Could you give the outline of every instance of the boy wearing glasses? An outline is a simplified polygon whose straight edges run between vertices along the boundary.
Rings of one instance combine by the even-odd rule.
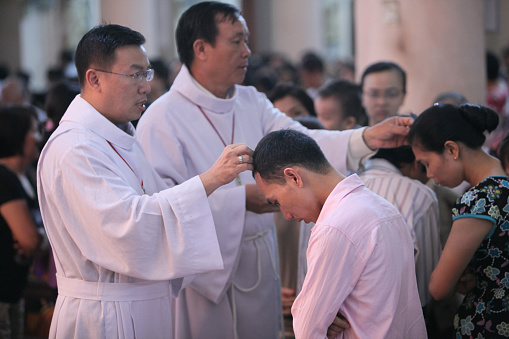
[[[406,92],[406,73],[400,66],[392,62],[384,62],[386,61],[372,64],[366,68],[361,78],[362,103],[366,111],[368,118],[368,125],[372,126],[380,122],[389,117],[396,116],[404,100]]]

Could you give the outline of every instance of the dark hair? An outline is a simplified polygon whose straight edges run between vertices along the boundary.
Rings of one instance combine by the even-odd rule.
[[[235,23],[239,18],[241,11],[233,5],[214,1],[212,2],[201,2],[190,7],[183,13],[178,22],[175,36],[177,45],[177,49],[181,63],[189,68],[194,59],[193,43],[198,39],[202,39],[214,46],[216,38],[218,34],[218,23],[228,21]]]
[[[9,76],[10,70],[9,72],[9,67],[5,64],[1,63],[0,66],[0,81],[5,79]]]
[[[6,106],[0,107],[0,158],[2,158],[19,155],[23,155],[23,151],[25,143],[25,139],[32,127],[33,121],[37,120],[36,110],[32,106],[18,105],[10,105]]]
[[[474,149],[480,148],[484,143],[486,138],[484,134],[485,131],[491,132],[497,127],[499,120],[498,114],[488,107],[468,104],[457,106],[450,104],[435,104],[420,114],[411,126],[408,136],[408,140],[411,145],[417,144],[425,150],[440,153],[444,152],[444,145],[446,141],[462,142],[468,147]]]
[[[160,59],[154,59],[149,61],[152,69],[154,69],[154,73],[160,78],[162,79],[167,90],[168,89],[170,88],[169,75],[170,77],[170,69],[168,65],[164,60]]]
[[[399,169],[405,164],[413,163],[415,160],[415,156],[410,146],[407,145],[394,148],[379,149],[370,159],[384,159],[388,161],[392,164]]]
[[[372,73],[376,73],[393,70],[398,71],[402,78],[402,89],[403,93],[406,93],[406,73],[400,66],[395,63],[386,61],[382,61],[369,65],[362,74],[360,87],[362,91],[364,88],[364,81],[366,76]]]
[[[365,125],[367,121],[367,117],[362,104],[360,86],[357,85],[345,80],[336,80],[320,88],[317,95],[322,98],[333,98],[341,105],[341,109],[344,117],[353,116],[359,125]]]
[[[69,80],[62,80],[55,83],[50,87],[46,96],[45,104],[44,109],[49,117],[53,122],[58,123],[64,114],[67,109],[69,105],[80,92],[80,89],[78,84]]]
[[[139,46],[145,44],[145,39],[142,34],[127,27],[113,24],[95,26],[84,35],[78,44],[75,55],[75,63],[81,87],[85,82],[85,76],[88,69],[92,66],[99,67],[106,70],[115,62],[115,51],[121,47],[134,45]]]
[[[313,116],[300,116],[293,119],[297,121],[304,126],[309,129],[324,129],[323,125],[317,117]]]
[[[299,166],[316,173],[328,173],[332,168],[315,140],[308,136],[300,132],[289,129],[286,129],[272,132],[263,137],[256,147],[253,157],[253,178],[257,172],[263,180],[273,180],[280,183],[285,183],[283,169],[289,166]]]
[[[287,96],[290,96],[298,100],[306,109],[312,116],[316,116],[313,99],[300,87],[294,84],[290,83],[280,83],[274,87],[271,91],[268,96],[269,99],[272,103]]]
[[[433,103],[441,103],[442,101],[451,100],[456,101],[459,105],[468,103],[468,101],[465,96],[464,96],[460,93],[456,91],[450,91],[446,92],[442,92],[434,99]]]
[[[301,61],[301,68],[307,71],[312,72],[323,72],[324,70],[324,64],[321,57],[316,54],[317,53],[311,52],[307,52],[302,56]]]
[[[506,172],[509,168],[507,166],[509,163],[509,131],[504,137],[502,141],[499,144],[497,155],[501,162],[502,166]]]
[[[490,80],[495,80],[499,77],[499,73],[500,65],[498,58],[493,52],[487,51],[486,54],[486,63],[487,79]]]

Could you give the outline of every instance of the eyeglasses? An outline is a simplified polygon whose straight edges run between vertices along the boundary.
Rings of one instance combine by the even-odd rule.
[[[375,99],[382,97],[386,99],[392,99],[396,98],[401,95],[402,91],[399,89],[395,88],[391,88],[389,89],[384,91],[380,90],[371,90],[363,93],[366,95],[370,98]]]
[[[126,76],[138,81],[140,80],[144,77],[147,81],[151,81],[153,79],[154,75],[154,69],[149,69],[145,71],[140,71],[133,74],[125,74],[112,72],[98,69],[93,69],[96,71],[112,74]]]
[[[47,132],[47,128],[46,130],[44,123],[40,123],[34,119],[32,124],[32,128],[30,131],[36,143],[42,142],[43,136],[45,136]]]

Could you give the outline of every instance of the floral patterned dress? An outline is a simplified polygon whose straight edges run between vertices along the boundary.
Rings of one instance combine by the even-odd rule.
[[[487,178],[461,196],[456,203],[453,209],[453,220],[465,217],[478,218],[493,221],[494,227],[481,243],[469,265],[476,275],[477,279],[476,287],[466,295],[454,319],[456,338],[502,338],[509,337],[509,177],[496,176]]]

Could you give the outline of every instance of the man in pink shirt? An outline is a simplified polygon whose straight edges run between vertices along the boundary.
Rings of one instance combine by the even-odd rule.
[[[307,252],[308,270],[303,287],[292,308],[293,324],[296,338],[318,338],[335,337],[328,329],[338,312],[350,323],[346,329],[336,336],[340,338],[427,338],[426,331],[416,283],[412,240],[403,218],[393,205],[367,189],[357,175],[345,176],[333,169],[314,140],[297,131],[281,130],[269,134],[260,141],[254,153],[254,174],[257,184],[269,202],[279,207],[286,218],[315,222]]]

